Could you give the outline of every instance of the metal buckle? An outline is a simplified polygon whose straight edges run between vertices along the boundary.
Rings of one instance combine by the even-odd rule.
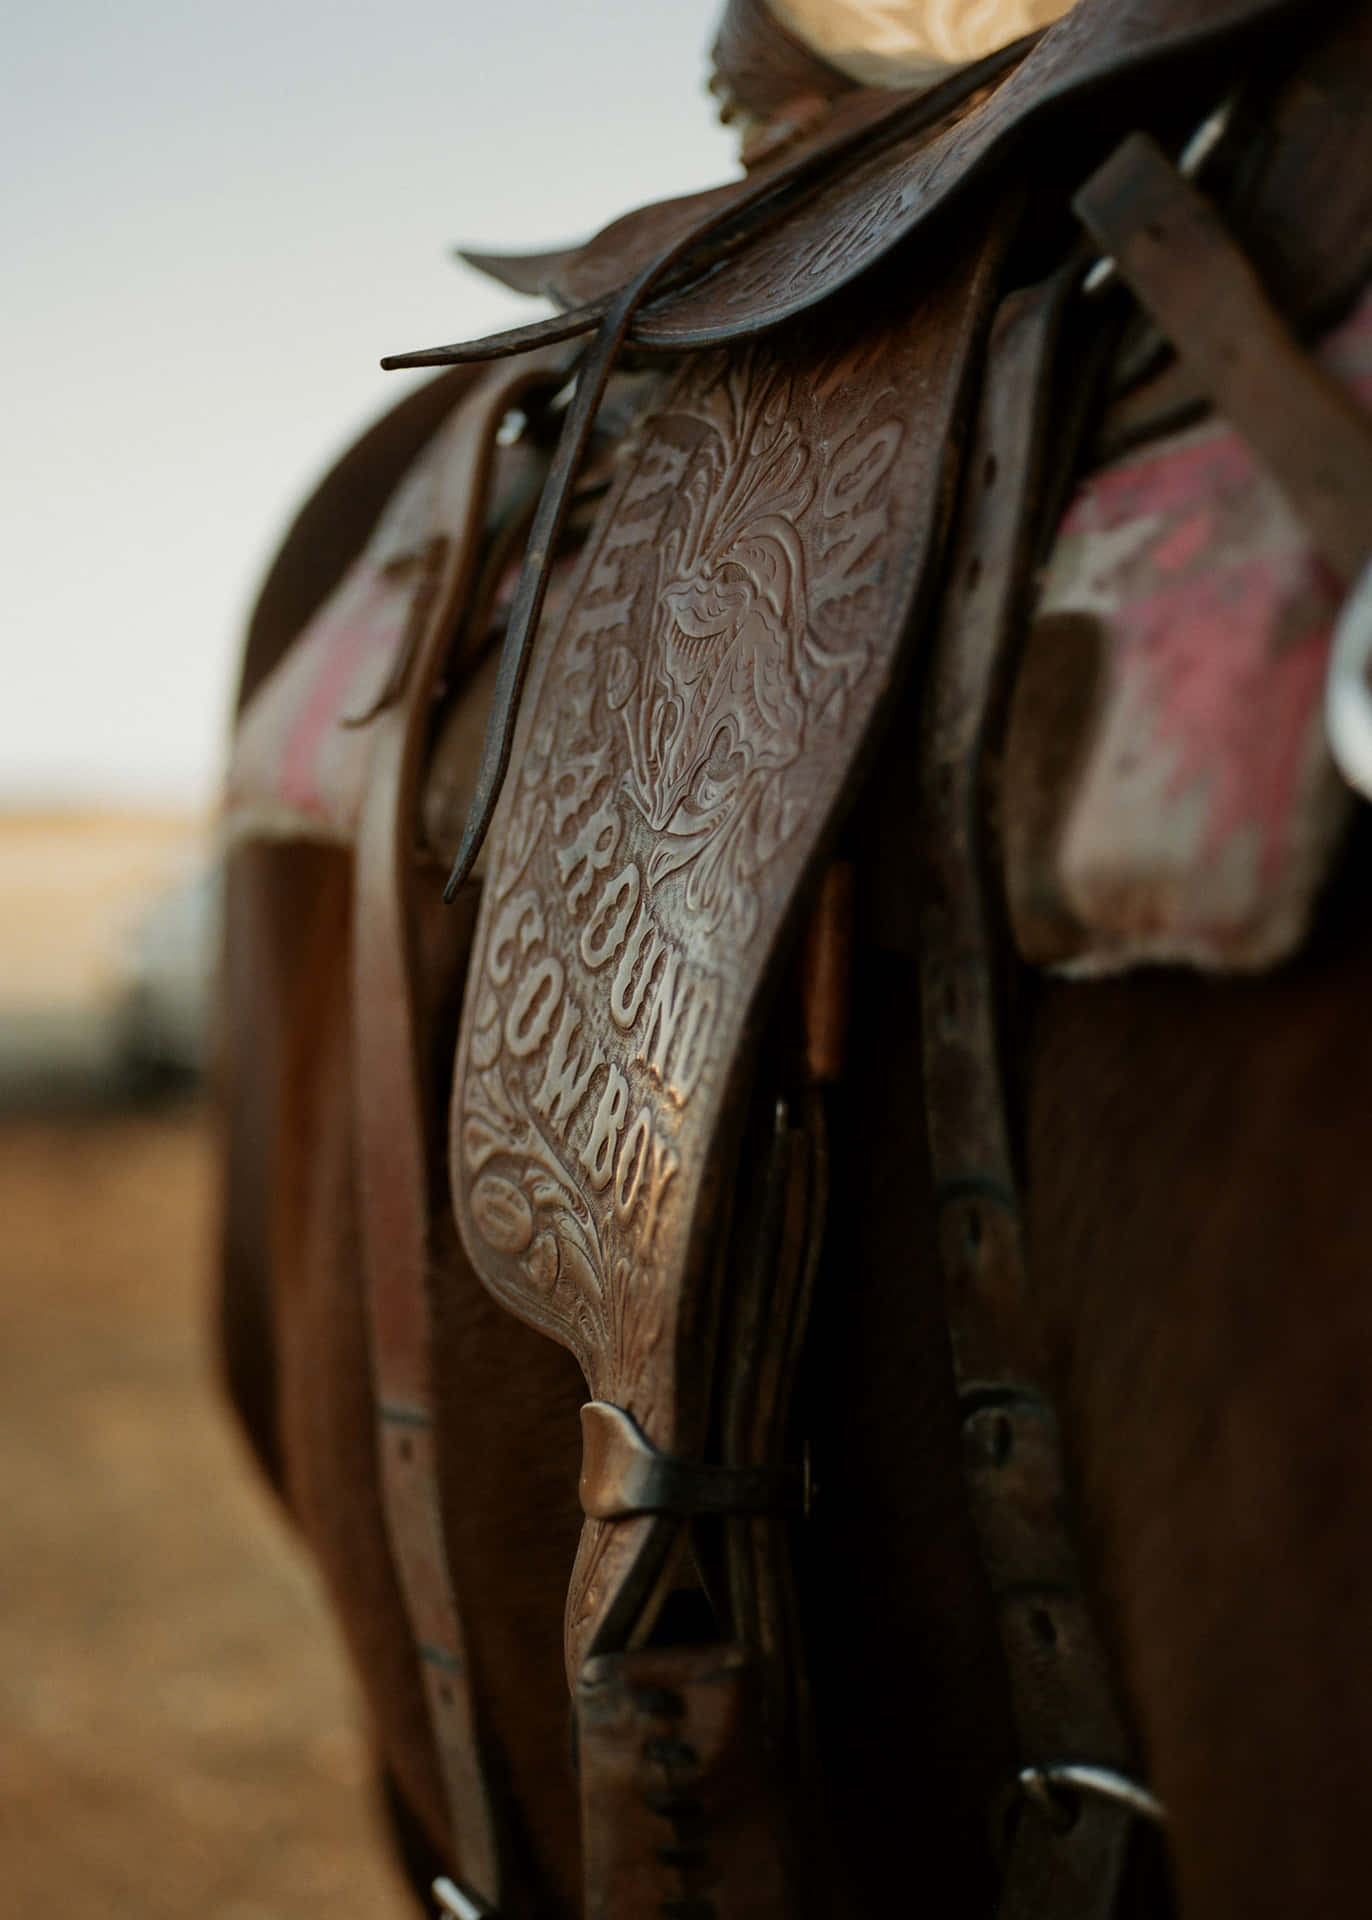
[[[464,1889],[448,1877],[439,1877],[432,1882],[431,1893],[441,1912],[457,1920],[495,1920],[495,1910],[475,1895]]]
[[[1019,1770],[1016,1781],[1022,1793],[1036,1808],[1054,1820],[1062,1818],[1065,1798],[1084,1795],[1103,1800],[1130,1812],[1139,1818],[1159,1827],[1167,1825],[1166,1811],[1161,1801],[1130,1777],[1112,1768],[1082,1763],[1054,1763],[1027,1766]]]
[[[1367,677],[1372,658],[1372,564],[1370,560],[1349,592],[1335,624],[1325,690],[1325,727],[1331,754],[1344,780],[1363,797],[1372,798],[1372,690]]]

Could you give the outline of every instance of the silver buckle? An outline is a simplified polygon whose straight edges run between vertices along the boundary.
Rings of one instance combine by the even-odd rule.
[[[432,1882],[431,1894],[441,1911],[455,1920],[494,1920],[494,1910],[477,1896],[468,1892],[448,1877],[439,1877]]]
[[[1368,562],[1347,596],[1335,624],[1325,690],[1325,727],[1331,754],[1342,777],[1361,796],[1372,799],[1372,689],[1367,676],[1372,659],[1372,561]]]
[[[1156,1826],[1166,1826],[1167,1816],[1162,1802],[1130,1777],[1112,1768],[1083,1763],[1057,1763],[1023,1767],[1016,1776],[1020,1789],[1035,1806],[1053,1818],[1061,1814],[1063,1798],[1067,1796],[1087,1796],[1106,1801]]]

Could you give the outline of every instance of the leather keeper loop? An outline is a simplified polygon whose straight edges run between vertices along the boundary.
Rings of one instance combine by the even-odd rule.
[[[665,1514],[688,1517],[710,1514],[764,1513],[800,1508],[801,1473],[795,1468],[733,1468],[685,1461],[655,1449],[628,1414],[609,1404],[593,1401],[581,1407],[583,1458],[578,1491],[583,1511],[590,1518],[607,1521],[643,1514]]]

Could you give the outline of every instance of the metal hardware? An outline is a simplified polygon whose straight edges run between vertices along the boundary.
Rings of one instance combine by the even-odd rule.
[[[1325,692],[1325,723],[1331,754],[1343,778],[1361,795],[1372,799],[1372,691],[1367,674],[1372,661],[1372,561],[1368,562],[1347,596],[1335,626]]]
[[[1059,1763],[1023,1767],[1016,1777],[1024,1797],[1052,1819],[1062,1816],[1064,1796],[1086,1795],[1128,1810],[1139,1818],[1158,1826],[1166,1826],[1167,1812],[1161,1801],[1130,1777],[1113,1768],[1081,1763]]]
[[[686,1461],[657,1450],[625,1411],[595,1400],[582,1406],[583,1465],[578,1488],[582,1507],[587,1516],[605,1521],[645,1513],[669,1513],[684,1516],[706,1513],[770,1512],[799,1504],[800,1476],[794,1469],[762,1467],[731,1468]]]
[[[439,1877],[432,1882],[431,1895],[443,1913],[454,1917],[454,1920],[494,1920],[495,1910],[447,1877]]]
[[[1197,177],[1201,168],[1216,149],[1228,130],[1237,98],[1237,92],[1233,92],[1224,99],[1200,122],[1183,147],[1177,162],[1178,171],[1188,179]]]

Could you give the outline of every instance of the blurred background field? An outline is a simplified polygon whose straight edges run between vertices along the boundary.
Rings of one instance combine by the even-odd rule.
[[[239,637],[257,580],[296,505],[339,449],[407,387],[376,369],[381,354],[531,318],[530,305],[454,266],[453,243],[532,249],[580,238],[633,203],[716,182],[734,162],[700,84],[717,0],[601,0],[592,13],[534,0],[517,14],[413,0],[340,8],[309,0],[247,0],[232,9],[57,0],[13,13],[0,82],[6,299],[0,314],[0,405],[7,433],[0,488],[0,1305],[0,1920],[58,1912],[83,1920],[382,1920],[407,1910],[380,1840],[357,1711],[322,1597],[249,1466],[217,1396],[208,1355],[216,1155],[202,1084],[217,906],[211,824]]]
[[[213,901],[198,822],[173,816],[73,814],[0,818],[0,1248],[0,1914],[7,1920],[59,1911],[75,1920],[385,1920],[411,1911],[383,1846],[358,1709],[322,1596],[220,1405],[208,1345],[215,1179],[212,1121],[198,1082]]]
[[[0,812],[0,1096],[8,1106],[120,1096],[152,1078],[191,1079],[204,1064],[211,958],[216,932],[216,884],[203,823],[181,813],[74,810]]]

